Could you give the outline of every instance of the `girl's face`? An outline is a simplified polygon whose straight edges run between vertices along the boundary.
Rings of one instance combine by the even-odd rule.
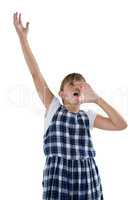
[[[67,82],[64,86],[63,91],[62,90],[59,94],[66,104],[68,103],[71,104],[80,105],[81,93],[81,88],[82,82],[84,82],[86,81],[82,80],[79,81],[74,80],[72,81]]]

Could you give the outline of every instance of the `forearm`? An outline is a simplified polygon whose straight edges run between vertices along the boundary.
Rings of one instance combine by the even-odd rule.
[[[21,37],[20,40],[20,42],[23,54],[26,62],[31,73],[33,77],[37,75],[40,71],[36,60],[33,54],[29,45],[29,43],[26,37]]]
[[[21,38],[20,41],[24,57],[30,71],[34,82],[37,90],[38,90],[40,94],[41,93],[43,99],[43,95],[45,91],[44,90],[49,87],[48,86],[42,74],[39,69],[37,62],[32,52],[28,42],[27,38]]]
[[[126,122],[122,116],[110,105],[101,97],[99,97],[96,101],[95,103],[103,109],[108,116],[109,118],[115,126],[120,126],[124,124],[125,124],[126,127]]]

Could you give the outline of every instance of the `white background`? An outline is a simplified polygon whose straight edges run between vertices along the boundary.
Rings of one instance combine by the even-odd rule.
[[[95,129],[91,132],[94,145],[97,153],[96,160],[101,176],[105,200],[129,200],[133,199],[132,185],[133,173],[132,142],[133,138],[132,113],[132,103],[133,99],[132,90],[132,71],[133,61],[132,57],[133,53],[133,7],[130,0],[90,0],[69,0],[29,1],[25,0],[21,1],[13,0],[11,1],[5,0],[1,2],[0,11],[0,114],[0,199],[5,200],[13,199],[14,200],[38,200],[42,199],[42,173],[45,162],[45,157],[43,153],[43,133],[45,109],[38,95],[33,82],[32,77],[24,60],[18,38],[13,25],[13,13],[17,11],[22,13],[22,19],[24,23],[30,22],[28,38],[30,45],[37,60],[41,71],[51,90],[57,96],[61,80],[69,73],[74,72],[78,72],[82,74],[97,93],[101,95],[104,99],[118,110],[128,122],[128,128],[122,131],[104,131]],[[104,115],[105,113],[99,107],[94,104],[85,104],[81,105],[86,109],[90,108]]]

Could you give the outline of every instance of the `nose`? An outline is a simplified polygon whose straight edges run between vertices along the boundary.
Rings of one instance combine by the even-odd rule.
[[[80,90],[80,88],[81,87],[77,86],[76,85],[75,90]]]
[[[74,89],[74,91],[80,93],[80,88],[76,86]]]
[[[80,90],[81,89],[81,85],[80,84],[76,84],[75,83],[74,88]]]

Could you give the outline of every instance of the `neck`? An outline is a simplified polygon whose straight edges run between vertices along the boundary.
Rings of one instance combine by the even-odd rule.
[[[74,105],[67,103],[66,105],[64,102],[64,105],[68,111],[73,112],[79,112],[80,106],[81,105]]]

